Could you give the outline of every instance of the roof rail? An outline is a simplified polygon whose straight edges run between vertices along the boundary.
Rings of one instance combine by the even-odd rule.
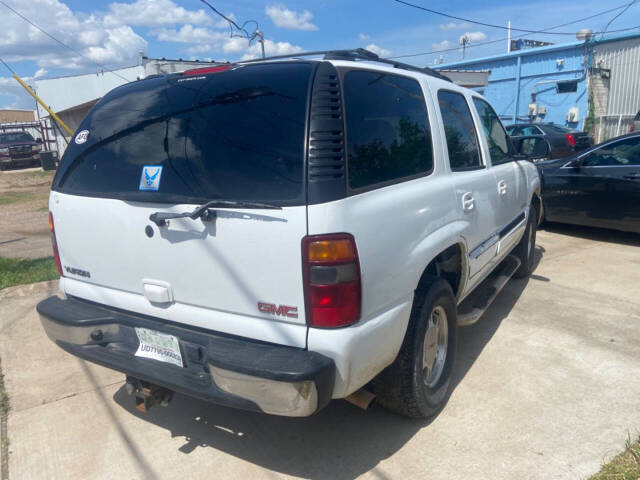
[[[263,58],[236,62],[241,64],[259,62],[280,59],[284,59],[323,55],[323,59],[328,60],[347,60],[351,61],[362,60],[386,64],[401,69],[419,72],[440,79],[451,82],[448,77],[427,67],[420,67],[389,59],[381,58],[374,52],[361,48],[356,49],[334,50],[328,50],[305,52],[283,55],[274,56]]]

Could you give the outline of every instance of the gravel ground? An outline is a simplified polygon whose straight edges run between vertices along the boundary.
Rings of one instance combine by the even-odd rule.
[[[40,169],[29,169],[25,170],[0,172],[0,256],[18,258],[39,258],[51,255],[51,246],[48,225],[48,201],[49,191],[54,172],[44,172]]]

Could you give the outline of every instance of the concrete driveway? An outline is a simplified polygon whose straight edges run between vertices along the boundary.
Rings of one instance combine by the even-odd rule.
[[[635,236],[564,227],[539,232],[538,268],[529,280],[512,280],[478,324],[462,329],[454,391],[444,411],[430,423],[408,420],[389,413],[376,405],[366,413],[343,401],[335,401],[317,416],[305,419],[290,419],[231,410],[177,395],[168,408],[154,407],[147,415],[138,413],[123,387],[123,375],[81,361],[64,353],[44,336],[33,306],[55,288],[51,283],[0,291],[0,356],[11,403],[8,425],[9,445],[9,475],[11,479],[178,478],[262,478],[301,477],[317,479],[349,478],[510,479],[579,479],[598,471],[602,461],[622,451],[627,434],[640,432],[640,293],[640,239]]]

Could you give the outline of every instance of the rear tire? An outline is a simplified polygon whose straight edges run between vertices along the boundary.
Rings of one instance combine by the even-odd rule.
[[[521,262],[521,264],[514,274],[514,278],[523,278],[529,276],[533,270],[534,262],[537,225],[537,212],[534,206],[532,204],[529,208],[529,217],[525,231],[520,241],[513,251],[513,254],[519,258]]]
[[[400,351],[393,364],[386,368],[373,382],[373,388],[381,405],[394,412],[412,418],[428,418],[437,415],[448,399],[452,373],[455,361],[457,342],[457,316],[455,297],[449,283],[437,277],[431,277],[423,288],[416,292],[408,328]]]

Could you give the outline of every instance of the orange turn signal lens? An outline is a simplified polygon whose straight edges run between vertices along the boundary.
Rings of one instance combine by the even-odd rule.
[[[308,258],[309,262],[346,262],[353,261],[356,257],[353,241],[348,239],[339,239],[337,240],[329,240],[313,241],[308,244]]]
[[[54,230],[53,218],[51,212],[49,212],[49,226],[50,232],[53,232]]]

